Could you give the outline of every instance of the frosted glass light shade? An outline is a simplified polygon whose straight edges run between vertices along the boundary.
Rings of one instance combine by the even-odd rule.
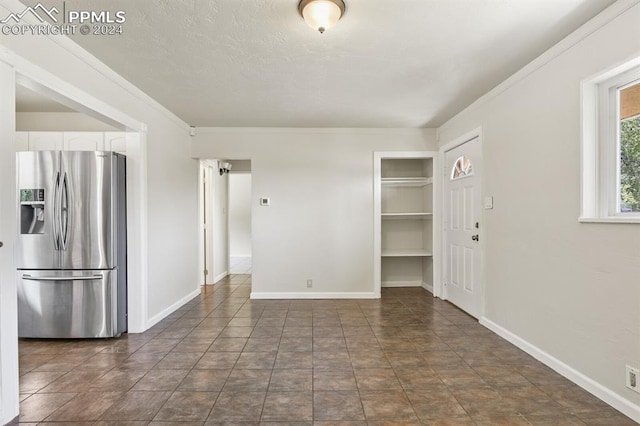
[[[302,0],[299,5],[299,10],[305,21],[309,26],[317,30],[321,33],[335,25],[340,20],[345,9],[345,3],[341,0]]]

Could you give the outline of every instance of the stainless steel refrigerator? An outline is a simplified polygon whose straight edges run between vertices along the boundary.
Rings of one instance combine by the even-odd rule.
[[[47,338],[100,338],[117,336],[126,331],[127,323],[126,183],[126,161],[124,156],[111,152],[38,151],[17,153],[19,211],[17,255],[18,273],[18,324],[20,337]]]

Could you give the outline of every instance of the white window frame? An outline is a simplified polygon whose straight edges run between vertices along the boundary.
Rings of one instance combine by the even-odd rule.
[[[469,159],[469,165],[471,166],[471,170],[470,173],[466,173],[462,175],[455,177],[456,166],[457,166],[459,161],[469,157],[464,156],[460,156],[454,163],[453,168],[451,171],[449,178],[451,181],[456,180],[462,179],[473,176],[474,174],[473,164]]]
[[[620,212],[620,168],[619,125],[619,90],[640,81],[640,56],[621,65],[582,82],[582,125],[581,168],[582,174],[581,187],[581,213],[578,221],[585,222],[630,223],[640,223],[640,212]]]

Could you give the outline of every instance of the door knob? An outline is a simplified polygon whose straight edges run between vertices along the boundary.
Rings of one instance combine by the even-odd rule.
[[[479,235],[477,234],[475,235],[473,235],[472,238],[473,241],[479,241]]]

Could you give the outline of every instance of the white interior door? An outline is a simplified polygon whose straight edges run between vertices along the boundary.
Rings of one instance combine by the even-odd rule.
[[[229,274],[229,246],[228,197],[228,180],[229,174],[226,173],[222,175],[219,174],[219,164],[220,160],[218,160],[215,167],[212,169],[213,181],[212,179],[213,201],[212,207],[213,237],[213,250],[214,252],[213,265],[214,272],[213,277],[215,283]]]
[[[204,237],[205,265],[205,284],[214,284],[215,280],[214,274],[215,270],[214,257],[214,238],[215,226],[213,213],[214,207],[213,168],[208,165],[204,167],[204,211],[205,233]]]
[[[208,245],[207,236],[208,232],[207,225],[207,206],[208,196],[207,192],[208,188],[206,167],[201,167],[201,174],[200,178],[202,179],[201,195],[202,221],[202,264],[203,284],[207,285],[208,266]]]
[[[444,298],[478,319],[482,308],[482,291],[480,278],[481,254],[480,244],[481,232],[480,214],[481,210],[481,155],[479,139],[475,138],[445,153],[444,176],[444,231],[445,245]]]

